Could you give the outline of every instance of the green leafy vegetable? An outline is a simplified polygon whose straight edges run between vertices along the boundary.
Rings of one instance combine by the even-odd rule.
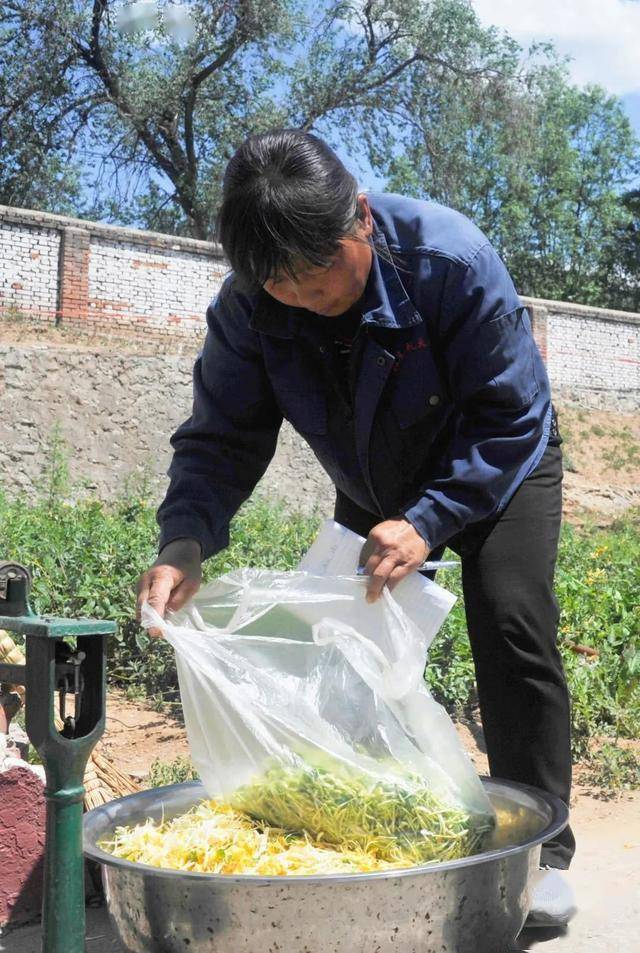
[[[268,826],[306,834],[315,840],[351,849],[362,849],[383,860],[405,862],[411,865],[462,858],[480,850],[485,835],[494,828],[495,819],[489,814],[472,814],[439,798],[419,777],[410,774],[406,781],[382,780],[342,769],[337,773],[306,765],[299,768],[274,767],[253,783],[239,788],[229,800],[233,807]]]

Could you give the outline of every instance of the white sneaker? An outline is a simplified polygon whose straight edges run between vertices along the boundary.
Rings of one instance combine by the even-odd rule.
[[[524,928],[539,927],[559,927],[566,926],[577,910],[576,899],[572,888],[564,877],[563,872],[555,868],[542,867],[534,875],[530,884],[531,894],[531,908]]]

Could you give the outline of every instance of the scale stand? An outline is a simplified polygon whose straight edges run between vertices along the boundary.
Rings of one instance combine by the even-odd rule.
[[[0,628],[25,636],[27,662],[23,665],[0,664],[0,682],[23,685],[26,689],[26,733],[42,760],[46,774],[46,837],[42,921],[42,953],[85,953],[84,863],[82,846],[83,778],[89,756],[104,731],[106,691],[106,637],[115,633],[116,623],[86,619],[70,620],[33,614],[28,602],[31,575],[26,568],[16,563],[0,562]],[[55,692],[59,696],[59,714],[64,728],[59,732],[55,725]]]

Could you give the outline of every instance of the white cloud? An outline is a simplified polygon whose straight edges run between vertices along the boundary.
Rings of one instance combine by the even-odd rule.
[[[484,25],[494,25],[504,29],[525,47],[532,40],[552,40],[559,52],[574,57],[570,67],[572,79],[578,84],[598,83],[616,95],[640,91],[640,0],[471,0]]]

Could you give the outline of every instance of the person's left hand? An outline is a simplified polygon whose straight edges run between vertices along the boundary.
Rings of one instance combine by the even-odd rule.
[[[368,602],[373,603],[379,596],[386,583],[391,590],[404,578],[421,565],[425,560],[429,552],[429,546],[409,521],[404,518],[397,518],[383,521],[375,526],[370,532],[363,551],[370,554],[365,565],[365,572],[371,577],[367,589],[366,597]]]

